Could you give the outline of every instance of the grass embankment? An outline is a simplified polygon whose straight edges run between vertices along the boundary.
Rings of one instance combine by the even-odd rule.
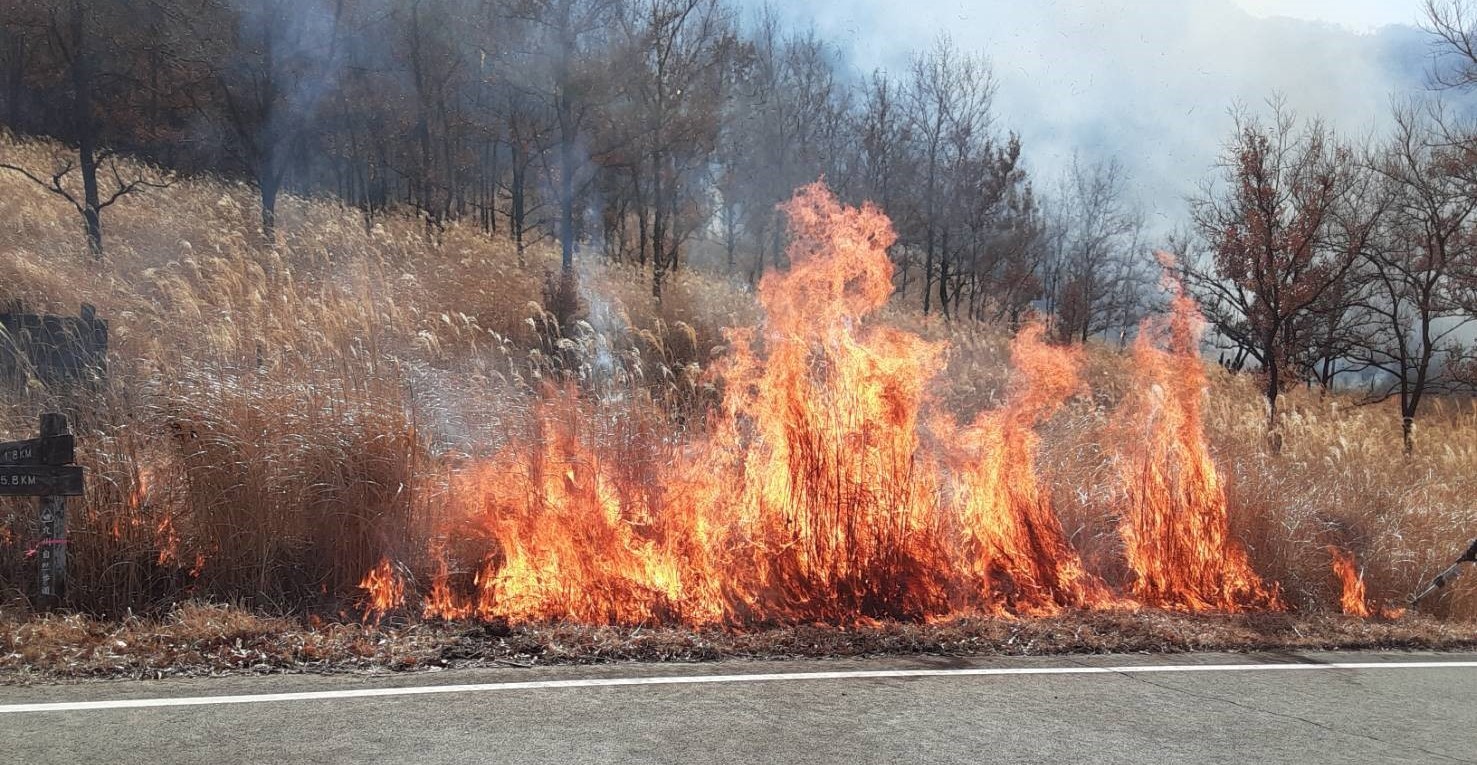
[[[1469,645],[1477,597],[1472,576],[1426,606],[1431,618],[1367,624],[1327,615],[1339,600],[1326,546],[1352,551],[1376,603],[1399,601],[1448,563],[1477,528],[1477,409],[1470,401],[1437,401],[1418,422],[1415,454],[1400,454],[1398,420],[1390,406],[1355,406],[1350,397],[1297,390],[1288,395],[1280,454],[1264,448],[1262,403],[1253,380],[1213,372],[1206,427],[1230,493],[1234,527],[1262,575],[1277,581],[1299,616],[1190,617],[1117,613],[832,631],[803,627],[742,632],[533,627],[494,631],[419,624],[396,631],[337,625],[316,629],[251,613],[330,613],[353,618],[359,579],[382,558],[399,561],[414,595],[429,587],[432,542],[456,521],[455,471],[532,427],[528,412],[546,380],[572,380],[661,415],[647,425],[661,438],[679,433],[714,395],[702,370],[724,341],[720,329],[756,321],[754,301],[742,284],[688,268],[671,278],[659,303],[639,268],[585,263],[576,301],[549,284],[557,255],[542,245],[519,257],[510,243],[458,224],[431,235],[418,219],[385,216],[367,224],[358,212],[325,200],[282,200],[279,247],[265,251],[256,240],[254,194],[242,186],[200,179],[124,199],[106,211],[106,258],[87,256],[75,210],[15,173],[0,175],[0,299],[70,314],[87,301],[112,323],[113,350],[109,387],[96,399],[66,401],[34,385],[0,401],[0,438],[29,436],[39,412],[62,404],[76,414],[81,462],[89,469],[88,493],[70,516],[71,606],[95,616],[5,621],[0,666],[82,675],[115,663],[130,675],[174,667],[442,662],[468,643],[480,658],[706,658],[753,655],[1226,648]],[[1105,437],[1113,404],[1134,381],[1130,359],[1113,347],[1093,346],[1085,375],[1093,389],[1046,425],[1040,462],[1067,530],[1089,567],[1117,587],[1125,582]],[[997,328],[951,328],[895,306],[888,320],[952,344],[947,368],[934,387],[943,403],[964,414],[999,401],[1006,374],[1006,334]],[[33,505],[9,499],[0,504],[0,603],[22,615],[32,576]],[[6,159],[46,170],[51,145],[0,143]],[[169,610],[187,599],[245,604],[249,611]],[[578,310],[561,327],[554,314],[577,302]]]
[[[777,627],[740,632],[717,629],[593,627],[566,624],[511,626],[499,621],[477,624],[416,623],[395,627],[350,623],[308,624],[296,619],[272,618],[225,606],[183,605],[162,618],[107,621],[76,615],[0,621],[0,684],[95,678],[148,678],[234,674],[426,670],[438,668],[660,661],[697,661],[884,656],[1014,656],[1147,652],[1368,649],[1477,649],[1477,627],[1421,616],[1392,621],[1359,619],[1329,614],[1180,615],[1157,611],[1076,613],[1036,619],[965,619],[932,624],[887,623],[850,629],[809,625]]]

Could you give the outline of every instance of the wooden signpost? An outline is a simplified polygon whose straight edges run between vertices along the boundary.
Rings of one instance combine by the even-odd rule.
[[[106,361],[108,345],[108,322],[98,318],[93,306],[84,304],[76,317],[27,312],[23,304],[14,301],[0,306],[0,385],[24,389],[33,380],[53,391],[86,391],[106,379]]]
[[[83,469],[75,464],[75,445],[64,414],[49,413],[41,415],[39,437],[22,441],[0,443],[0,496],[37,496],[41,525],[41,537],[37,547],[40,569],[40,593],[42,606],[59,605],[65,594],[66,525],[66,497],[83,495]]]

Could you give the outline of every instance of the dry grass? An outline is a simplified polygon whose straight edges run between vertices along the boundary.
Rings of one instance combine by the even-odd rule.
[[[1268,448],[1264,431],[1265,411],[1257,380],[1213,369],[1205,414],[1207,432],[1229,494],[1233,528],[1247,544],[1256,570],[1280,583],[1289,602],[1301,611],[1336,608],[1339,590],[1327,548],[1332,543],[1351,552],[1363,574],[1373,603],[1398,605],[1449,565],[1477,532],[1477,406],[1465,398],[1435,402],[1418,423],[1416,452],[1408,458],[1401,453],[1398,410],[1391,404],[1360,406],[1352,395],[1329,395],[1297,388],[1284,396],[1283,447],[1277,454]],[[1100,442],[1114,402],[1132,379],[1129,356],[1099,347],[1090,354],[1088,376],[1094,395],[1052,422],[1044,462],[1056,491],[1057,507],[1089,565],[1112,580],[1124,580],[1112,510],[1116,500],[1107,477],[1115,466]],[[1477,616],[1477,577],[1469,571],[1463,581],[1421,604],[1426,613],[1470,619]]]
[[[669,279],[660,304],[639,272],[590,264],[580,279],[571,320],[559,327],[545,274],[557,270],[556,253],[540,246],[520,268],[510,244],[455,224],[432,239],[419,221],[385,217],[368,226],[358,212],[324,201],[282,200],[279,247],[264,252],[252,233],[256,216],[251,189],[203,180],[124,200],[105,213],[107,258],[99,264],[87,256],[75,212],[13,173],[0,173],[0,302],[23,298],[31,308],[71,313],[85,300],[113,323],[111,385],[97,400],[67,401],[36,385],[0,403],[0,438],[29,436],[38,412],[60,405],[75,413],[90,488],[71,520],[71,605],[104,620],[70,617],[5,623],[7,662],[67,673],[111,662],[103,637],[143,646],[156,630],[164,668],[225,662],[233,667],[422,661],[470,640],[474,653],[548,657],[569,633],[598,646],[571,655],[615,658],[803,654],[806,640],[831,652],[1012,650],[1026,639],[1044,650],[1438,644],[1469,642],[1469,631],[1426,620],[1364,624],[1318,615],[1338,603],[1326,545],[1352,550],[1377,601],[1398,601],[1447,564],[1477,528],[1477,408],[1469,401],[1440,401],[1420,420],[1415,456],[1401,457],[1397,420],[1389,406],[1353,407],[1345,398],[1295,390],[1289,397],[1282,454],[1263,447],[1261,401],[1250,379],[1214,374],[1206,425],[1232,493],[1235,529],[1249,544],[1257,570],[1279,582],[1302,619],[1107,614],[1028,622],[878,627],[853,649],[849,631],[829,637],[798,627],[752,635],[559,627],[521,627],[507,650],[448,627],[415,626],[395,634],[347,624],[304,633],[299,624],[198,607],[187,616],[170,607],[187,598],[234,603],[269,613],[354,613],[355,583],[383,556],[398,561],[414,592],[424,592],[432,568],[426,553],[452,505],[451,477],[459,467],[528,428],[527,408],[545,382],[564,380],[662,416],[663,438],[679,432],[713,396],[701,371],[722,342],[721,327],[748,325],[757,317],[751,297],[736,283],[687,270]],[[1043,459],[1058,509],[1089,566],[1117,585],[1126,581],[1114,518],[1112,458],[1101,444],[1112,406],[1133,378],[1126,355],[1098,346],[1089,355],[1091,394],[1048,424]],[[997,404],[1006,375],[1007,336],[997,328],[955,328],[896,307],[887,319],[953,345],[937,397],[963,415]],[[0,503],[0,601],[24,610],[32,573],[25,545],[35,534],[32,504]],[[1477,619],[1476,574],[1427,605],[1436,616]],[[45,169],[53,147],[0,141],[5,159]],[[110,672],[140,673],[159,668],[130,647]],[[188,632],[183,623],[211,624],[207,635]]]
[[[783,659],[913,655],[950,656],[1083,654],[1147,652],[1368,649],[1466,650],[1477,646],[1477,626],[1423,618],[1375,622],[1333,615],[1256,614],[1187,616],[1158,612],[1076,612],[1030,620],[968,619],[931,624],[889,622],[857,628],[799,625],[744,631],[551,625],[411,623],[398,626],[373,626],[356,623],[309,624],[224,606],[183,604],[162,617],[108,622],[77,615],[0,619],[0,684],[115,677],[150,678],[189,675],[350,672],[374,669],[409,671],[443,667],[510,666],[646,661],[711,661],[727,659]]]
[[[70,517],[71,605],[99,614],[165,608],[182,597],[234,599],[279,611],[351,599],[364,572],[384,555],[416,565],[445,496],[448,472],[463,458],[487,451],[520,426],[523,407],[545,381],[566,380],[636,389],[672,410],[691,399],[700,365],[720,339],[719,325],[752,321],[752,301],[727,283],[687,271],[669,279],[664,301],[655,302],[638,274],[591,265],[579,283],[603,287],[580,295],[580,311],[562,328],[540,304],[546,274],[557,270],[557,252],[536,247],[520,269],[512,245],[454,225],[431,240],[420,221],[388,217],[368,226],[358,212],[331,203],[283,199],[279,247],[265,252],[254,239],[254,194],[244,186],[187,180],[164,192],[126,198],[105,213],[107,257],[100,263],[87,256],[75,212],[15,173],[0,176],[0,305],[19,299],[30,309],[74,314],[85,301],[111,322],[110,384],[102,396],[76,399],[33,384],[0,401],[0,438],[30,436],[38,413],[59,407],[75,415],[81,462],[89,469],[88,495]],[[36,534],[31,503],[0,499],[0,603],[22,604],[33,574],[25,545]],[[0,141],[5,159],[43,169],[51,164],[52,145]]]

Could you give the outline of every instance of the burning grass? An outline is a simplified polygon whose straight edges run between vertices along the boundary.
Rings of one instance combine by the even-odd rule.
[[[1400,457],[1397,417],[1311,392],[1292,392],[1279,455],[1262,448],[1260,399],[1251,381],[1207,368],[1194,353],[1194,309],[1180,301],[1163,331],[1147,331],[1135,351],[1046,345],[1036,323],[1011,338],[1001,327],[943,327],[890,304],[889,224],[875,209],[843,207],[815,188],[796,198],[790,269],[768,274],[757,292],[688,269],[654,302],[639,271],[592,265],[573,280],[544,278],[554,254],[536,248],[521,269],[510,246],[456,224],[430,237],[421,221],[384,217],[368,225],[357,213],[322,201],[286,200],[280,248],[264,253],[252,241],[249,190],[198,180],[111,207],[108,260],[90,261],[69,212],[18,180],[0,174],[0,281],[0,297],[67,312],[86,299],[113,323],[112,384],[81,406],[37,385],[6,398],[0,421],[18,436],[30,431],[37,411],[63,405],[76,411],[89,492],[72,514],[71,605],[104,620],[44,618],[34,624],[87,644],[121,629],[169,637],[182,599],[238,603],[258,612],[364,614],[370,623],[305,631],[295,620],[275,621],[251,641],[329,640],[335,661],[395,665],[394,645],[449,645],[488,633],[426,623],[395,629],[407,616],[513,622],[508,635],[612,642],[652,635],[724,646],[715,656],[744,656],[748,639],[784,642],[819,622],[882,646],[947,644],[951,628],[982,652],[1069,624],[1128,630],[1122,649],[1135,649],[1134,625],[1183,624],[1221,637],[1166,640],[1168,649],[1270,647],[1236,631],[1283,624],[1275,639],[1409,641],[1467,633],[1426,620],[1358,623],[1325,615],[1349,607],[1349,583],[1327,548],[1349,554],[1366,607],[1375,615],[1449,563],[1477,522],[1477,407],[1444,401],[1421,426],[1415,456]],[[29,580],[30,504],[0,505],[0,592],[19,609]],[[1477,616],[1475,590],[1465,581],[1428,605],[1436,616]],[[1181,611],[1293,611],[1300,615],[1170,616],[1139,605]],[[45,147],[4,145],[7,156],[41,163]],[[169,616],[115,621],[126,612]]]

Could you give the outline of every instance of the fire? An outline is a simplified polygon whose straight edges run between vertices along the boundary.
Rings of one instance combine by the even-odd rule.
[[[124,504],[127,512],[123,514],[115,514],[110,525],[110,536],[114,541],[123,539],[126,533],[143,525],[143,513],[149,505],[150,496],[155,482],[154,469],[149,466],[137,467],[133,474],[133,486],[128,492]]]
[[[529,440],[512,443],[470,477],[469,492],[481,498],[483,525],[498,544],[501,559],[478,575],[479,613],[495,613],[517,621],[557,616],[589,623],[638,623],[653,620],[677,595],[675,576],[663,572],[662,552],[638,525],[647,514],[635,486],[621,481],[600,440],[587,427],[595,416],[573,392],[554,393],[538,406]]]
[[[1329,545],[1327,549],[1332,559],[1332,567],[1341,582],[1341,609],[1344,614],[1364,618],[1370,617],[1373,612],[1367,600],[1366,590],[1362,575],[1358,570],[1351,554],[1337,546]]]
[[[124,503],[125,512],[113,514],[109,530],[111,538],[117,542],[142,531],[152,538],[153,547],[156,552],[156,564],[161,566],[180,562],[180,551],[181,537],[166,503],[161,503],[155,495],[158,484],[158,470],[152,465],[142,465],[133,472],[133,486],[127,493]],[[158,516],[151,521],[150,515]]]
[[[153,495],[158,484],[158,472],[153,465],[145,465],[137,470],[134,488],[130,493],[127,505],[131,524],[145,524],[145,511],[156,511],[159,517],[153,524],[153,538],[157,550],[156,563],[161,566],[181,561],[180,550],[181,538],[172,516],[166,507],[155,507]],[[204,565],[197,554],[197,561],[191,572],[200,570]]]
[[[1168,328],[1148,325],[1134,352],[1145,383],[1124,401],[1115,419],[1125,445],[1119,463],[1125,501],[1121,531],[1133,573],[1132,600],[1116,594],[1085,566],[1067,537],[1036,467],[1040,426],[1086,387],[1080,375],[1082,349],[1051,346],[1041,325],[1028,322],[1011,345],[1012,376],[1003,403],[962,424],[929,394],[949,348],[873,320],[893,291],[891,223],[874,206],[845,207],[818,183],[800,190],[784,208],[790,220],[789,270],[769,272],[758,286],[761,326],[727,331],[727,351],[708,373],[723,402],[684,439],[666,436],[654,404],[638,395],[602,399],[569,386],[547,386],[532,408],[526,427],[492,455],[459,474],[453,495],[466,509],[456,538],[482,549],[474,582],[451,577],[445,547],[429,550],[434,568],[421,612],[428,618],[639,624],[865,623],[883,619],[930,620],[969,614],[1040,615],[1068,609],[1155,606],[1187,610],[1281,608],[1277,588],[1259,579],[1229,528],[1226,497],[1202,432],[1199,408],[1206,376],[1197,351],[1199,319],[1189,298],[1178,292]],[[402,604],[406,586],[386,559],[362,583],[376,616]]]
[[[1132,352],[1139,380],[1117,412],[1117,428],[1122,449],[1120,475],[1125,504],[1120,529],[1134,581],[1130,592],[1143,605],[1186,611],[1238,611],[1254,608],[1279,610],[1283,607],[1277,586],[1266,584],[1252,569],[1246,551],[1230,532],[1226,492],[1204,436],[1201,407],[1207,380],[1199,344],[1204,323],[1195,304],[1171,274],[1166,255],[1166,282],[1173,295],[1168,321],[1145,321]]]
[[[158,546],[157,565],[164,565],[179,560],[179,549],[180,539],[171,517],[167,514],[161,516],[156,525],[155,534]]]
[[[892,290],[892,266],[886,251],[896,238],[888,219],[874,207],[844,208],[820,185],[802,188],[785,207],[791,226],[790,270],[766,274],[758,298],[766,319],[762,330],[731,331],[729,354],[715,371],[724,389],[723,414],[687,469],[676,515],[695,527],[698,548],[685,555],[719,569],[707,578],[733,588],[716,607],[728,618],[847,622],[860,618],[919,618],[948,611],[954,580],[938,499],[938,459],[922,448],[920,418],[928,382],[943,365],[943,347],[897,329],[867,324],[864,319],[884,306]]]
[[[444,548],[438,547],[433,550],[432,555],[438,565],[433,576],[431,589],[423,601],[422,612],[424,617],[430,619],[459,620],[472,616],[475,610],[473,606],[455,595],[451,588],[447,557]]]
[[[387,613],[403,605],[405,598],[405,582],[388,558],[383,558],[377,566],[370,570],[359,584],[359,588],[365,592],[367,599],[365,606],[365,617],[377,622]]]
[[[1326,549],[1330,553],[1332,568],[1341,583],[1340,604],[1342,613],[1361,618],[1369,618],[1376,615],[1388,619],[1397,619],[1404,615],[1406,609],[1397,607],[1391,608],[1372,606],[1369,601],[1362,573],[1358,568],[1351,553],[1335,545],[1328,545]]]
[[[472,593],[454,593],[442,566],[423,609],[431,617],[500,616],[516,621],[562,619],[592,623],[725,623],[800,622],[854,623],[886,618],[923,620],[963,613],[1033,614],[1109,603],[1104,586],[1086,572],[1068,542],[1034,473],[1035,427],[1081,389],[1078,352],[1046,346],[1040,326],[1026,328],[1012,347],[1017,377],[1006,405],[962,426],[930,402],[928,387],[944,364],[945,345],[869,321],[892,294],[891,223],[874,207],[847,208],[818,184],[801,190],[785,208],[791,222],[790,270],[767,274],[758,290],[764,326],[728,332],[728,352],[711,373],[724,401],[700,435],[683,444],[625,437],[620,424],[641,421],[640,402],[612,406],[554,387],[535,406],[530,430],[466,475],[460,495],[473,496],[482,529],[494,542]],[[657,474],[640,472],[636,465],[661,465]]]
[[[1107,604],[1106,590],[1096,578],[1088,574],[1067,541],[1046,490],[1038,481],[1034,458],[1039,439],[1034,428],[1084,386],[1077,373],[1080,363],[1077,351],[1042,344],[1043,326],[1033,323],[1022,330],[1012,344],[1012,359],[1016,372],[1009,400],[1002,409],[983,413],[959,436],[972,452],[963,465],[960,488],[965,537],[969,543],[966,562],[972,565],[974,577],[998,593],[1006,610],[1018,613],[1047,614],[1060,608]]]
[[[155,469],[149,465],[138,468],[135,478],[135,484],[129,495],[127,505],[131,511],[138,511],[145,506],[155,483]]]

